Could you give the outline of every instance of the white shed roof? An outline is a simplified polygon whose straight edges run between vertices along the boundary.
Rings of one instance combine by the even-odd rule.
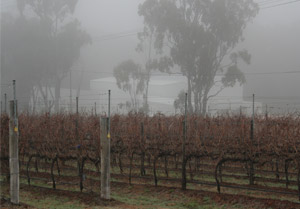
[[[183,83],[187,80],[186,79],[184,76],[180,76],[168,75],[167,74],[164,76],[151,76],[149,85],[160,86],[169,85],[179,83]],[[94,82],[103,82],[112,83],[116,83],[116,79],[113,77],[105,77],[107,78],[95,79],[91,81]]]

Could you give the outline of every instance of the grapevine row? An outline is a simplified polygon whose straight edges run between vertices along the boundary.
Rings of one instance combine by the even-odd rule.
[[[184,120],[184,116],[167,116],[160,114],[151,117],[141,114],[130,114],[126,115],[114,115],[111,119],[111,152],[122,173],[124,157],[129,161],[129,182],[131,182],[132,168],[135,160],[139,158],[140,175],[145,175],[145,160],[152,163],[154,183],[158,185],[157,168],[159,159],[164,159],[166,173],[168,173],[167,162],[173,159],[176,166],[179,164],[185,167],[187,163],[193,161],[197,162],[202,159],[209,159],[215,164],[214,175],[220,193],[220,181],[222,181],[222,170],[224,164],[239,163],[245,167],[249,180],[249,185],[254,184],[255,180],[254,168],[263,168],[276,162],[277,172],[279,163],[284,167],[286,186],[289,187],[289,174],[290,170],[297,172],[298,191],[300,195],[300,117],[291,116],[271,117],[267,118],[256,116],[253,137],[251,137],[251,118],[242,115],[236,116],[225,116],[211,117],[189,116],[186,121],[187,125],[185,150],[184,158],[182,153]],[[33,158],[44,159],[51,162],[51,173],[54,189],[55,183],[53,172],[55,166],[59,169],[59,162],[65,162],[70,160],[77,161],[78,170],[80,178],[80,189],[83,189],[82,179],[85,162],[90,161],[99,171],[100,155],[100,121],[98,116],[83,114],[55,114],[31,115],[24,113],[19,116],[19,154],[21,160],[27,160],[28,183],[30,183],[28,168]],[[8,158],[9,116],[1,115],[1,161],[7,164]]]

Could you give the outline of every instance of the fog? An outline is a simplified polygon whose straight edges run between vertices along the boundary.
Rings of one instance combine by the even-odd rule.
[[[252,92],[256,94],[258,100],[271,107],[273,107],[273,112],[283,112],[299,110],[300,103],[300,95],[297,90],[300,86],[299,82],[300,78],[300,62],[299,58],[300,50],[300,44],[299,40],[300,30],[300,15],[299,11],[300,7],[300,3],[295,3],[262,10],[253,22],[253,24],[250,24],[246,31],[245,41],[243,44],[251,53],[253,59],[251,65],[246,68],[247,72],[255,74],[256,72],[258,75],[247,75],[247,83],[244,89],[245,96],[251,96]]]
[[[69,14],[70,19],[77,19],[81,23],[77,30],[82,30],[90,37],[90,41],[82,42],[80,47],[75,49],[74,56],[70,57],[71,62],[58,61],[50,56],[48,61],[38,62],[38,56],[39,48],[48,49],[33,41],[25,46],[15,45],[23,51],[14,50],[7,52],[7,45],[15,43],[8,43],[10,39],[5,32],[9,27],[3,27],[4,15],[11,14],[16,18],[20,15],[17,9],[17,5],[14,0],[1,0],[1,8],[1,93],[1,99],[3,103],[5,92],[11,100],[12,96],[11,81],[17,79],[17,92],[18,98],[22,103],[23,108],[32,110],[33,99],[30,92],[36,91],[35,97],[42,97],[46,102],[41,102],[41,108],[37,107],[34,109],[55,109],[55,89],[61,88],[60,99],[65,101],[58,102],[68,108],[69,97],[75,103],[75,95],[80,97],[86,94],[105,93],[108,89],[100,85],[102,89],[91,89],[90,85],[92,80],[115,76],[114,69],[123,62],[131,59],[143,68],[147,62],[147,55],[136,50],[140,42],[137,37],[138,33],[143,31],[144,25],[144,18],[138,14],[139,5],[145,0],[79,0],[75,7],[74,12]],[[239,68],[244,74],[246,79],[244,84],[240,85],[241,77],[234,78],[234,84],[228,81],[226,89],[211,100],[218,104],[228,100],[230,104],[237,103],[237,108],[242,105],[248,106],[247,102],[251,101],[252,94],[256,94],[257,105],[261,107],[268,105],[274,113],[299,110],[300,106],[300,40],[300,2],[293,2],[289,0],[256,0],[260,8],[257,14],[252,16],[243,32],[244,41],[239,42],[233,47],[232,52],[246,49],[251,55],[251,64],[246,64],[240,61]],[[230,109],[225,106],[221,107],[206,100],[209,95],[219,91],[212,86],[207,95],[202,94],[204,99],[198,98],[200,107],[196,107],[196,98],[197,93],[195,89],[200,80],[192,84],[191,90],[187,87],[183,89],[174,89],[170,97],[164,96],[159,101],[160,94],[151,92],[151,85],[149,92],[149,97],[157,98],[151,102],[149,98],[149,105],[154,113],[160,110],[164,112],[174,112],[173,101],[180,101],[180,96],[174,97],[182,90],[190,95],[189,102],[191,112],[206,113],[209,105],[222,109]],[[59,87],[54,86],[54,78],[46,85],[44,80],[41,80],[39,88],[35,87],[31,90],[25,91],[25,84],[32,83],[31,79],[39,79],[39,77],[31,76],[17,75],[23,68],[37,68],[46,73],[51,68],[65,68],[64,76],[61,76],[62,81]],[[184,64],[175,62],[166,69],[150,71],[156,80],[155,74],[161,76],[168,76],[173,73],[183,72]],[[139,109],[145,101],[145,97],[148,93],[139,93],[135,90],[136,96],[140,102],[140,107],[134,107],[133,103],[128,107]],[[130,101],[130,90],[124,91],[124,96],[118,95],[118,105],[123,100]],[[163,53],[158,55],[153,49],[153,57],[158,58],[169,55],[170,49],[163,46]],[[62,58],[65,48],[73,46],[72,41],[70,45],[60,46],[54,50],[61,51]],[[37,53],[36,58],[27,57],[26,51]],[[231,58],[227,55],[222,62],[226,65]],[[90,108],[91,104],[82,102],[82,106]],[[88,97],[92,104],[98,98]],[[34,50],[26,50],[32,45],[36,45]],[[167,98],[171,101],[167,104],[161,101]],[[28,11],[23,14],[32,16],[32,12]],[[67,24],[69,19],[60,24]],[[22,96],[28,98],[22,101]],[[71,85],[72,91],[67,90]],[[11,62],[15,65],[5,64]],[[65,53],[70,54],[66,49]],[[182,54],[190,53],[186,51]],[[262,107],[261,112],[265,111]]]

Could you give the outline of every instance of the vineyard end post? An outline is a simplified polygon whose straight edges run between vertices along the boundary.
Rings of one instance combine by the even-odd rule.
[[[110,132],[110,127],[111,113],[111,90],[109,90],[108,93],[108,121],[107,128],[109,134]]]
[[[146,173],[144,164],[145,158],[145,148],[144,133],[144,124],[142,121],[141,126],[141,147],[142,145],[141,149],[142,147],[141,152],[142,152],[141,155],[141,163],[140,172],[141,176],[144,176]]]
[[[255,94],[253,94],[253,97],[252,112],[251,129],[250,131],[251,131],[250,135],[251,141],[251,143],[254,143],[254,132],[255,116]],[[250,176],[249,174],[250,185],[254,185],[254,169],[253,156],[251,156],[250,163]]]
[[[188,95],[186,92],[185,97],[185,113],[183,125],[183,134],[182,151],[182,183],[182,190],[186,190],[186,181],[187,183],[186,176],[186,148],[187,130],[187,101]]]
[[[19,204],[19,184],[20,186],[19,179],[19,162],[18,145],[18,141],[19,141],[18,137],[19,133],[18,128],[18,122],[16,117],[17,113],[16,100],[12,100],[14,101],[10,101],[10,111],[9,132],[9,156],[10,176],[10,193],[11,203],[15,204]]]
[[[71,115],[72,113],[72,70],[70,70],[70,79],[69,77],[70,81],[70,102],[69,111]]]
[[[254,132],[253,134],[254,130],[255,116],[255,94],[253,94],[253,99],[252,103],[253,101],[252,108],[252,126],[251,133],[252,131],[251,135],[252,133],[251,137],[251,140],[253,140],[253,136]]]
[[[100,140],[101,144],[101,198],[108,200],[110,200],[110,132],[109,134],[108,129],[109,119],[106,117],[102,117],[100,122],[101,132]]]

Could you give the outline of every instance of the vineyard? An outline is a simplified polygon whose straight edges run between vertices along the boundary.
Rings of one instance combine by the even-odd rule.
[[[115,115],[111,117],[111,153],[112,181],[118,181],[131,183],[138,179],[138,183],[160,185],[175,185],[182,188],[196,188],[192,185],[202,185],[214,187],[217,192],[223,192],[222,188],[230,188],[240,190],[250,190],[289,195],[300,198],[300,118],[293,116],[267,117],[256,116],[253,131],[251,133],[251,118],[242,115],[210,117],[188,116],[185,124],[184,116],[165,116],[160,114],[150,117],[140,114],[131,114],[127,115]],[[29,115],[24,113],[19,116],[19,143],[20,175],[30,185],[34,179],[50,181],[52,188],[56,189],[58,184],[70,184],[77,185],[81,192],[83,189],[92,190],[94,186],[99,184],[100,163],[100,123],[99,116],[84,114],[57,114]],[[8,115],[1,115],[1,174],[9,178],[9,119]]]

